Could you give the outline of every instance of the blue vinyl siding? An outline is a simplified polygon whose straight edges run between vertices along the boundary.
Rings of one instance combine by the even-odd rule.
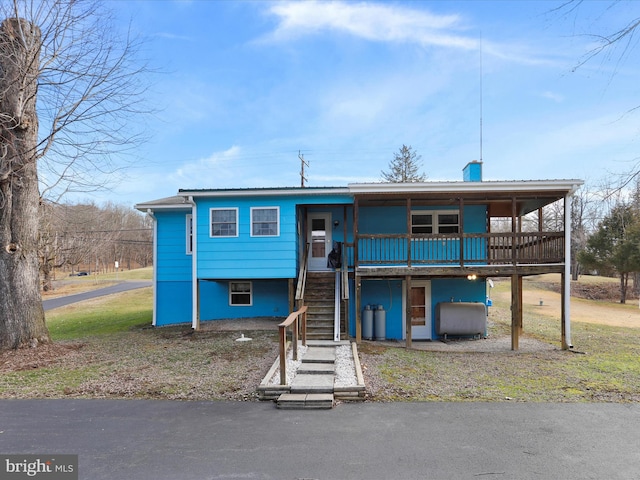
[[[407,234],[407,212],[405,206],[394,206],[392,207],[364,207],[360,209],[359,223],[360,227],[359,233],[364,235],[371,234]],[[412,239],[411,248],[411,259],[414,264],[428,264],[433,265],[456,262],[460,261],[460,240],[456,238],[444,240],[440,237],[430,238],[423,238]],[[407,264],[407,241],[403,237],[394,239],[360,239],[358,246],[361,265],[373,264],[381,262],[402,265]],[[463,230],[464,234],[475,233],[486,233],[487,227],[487,210],[485,205],[474,205],[464,207],[463,218]],[[471,259],[471,263],[482,264],[486,259],[486,239],[465,239],[464,249],[466,258]],[[457,207],[431,207],[427,210],[445,212],[449,210],[457,210]],[[414,207],[414,211],[419,210],[426,207]]]
[[[160,211],[154,213],[157,220],[157,242],[156,273],[158,282],[165,281],[190,281],[192,274],[192,255],[187,254],[187,243],[186,220],[188,212],[184,211],[180,212],[164,212]]]
[[[265,197],[202,198],[197,201],[198,278],[207,279],[258,279],[295,278],[297,274],[299,245],[297,210],[298,204],[333,204],[341,202],[353,202],[349,196],[325,196],[311,197],[279,196],[275,195]],[[238,236],[233,238],[211,238],[210,233],[210,208],[238,208]],[[279,235],[266,237],[251,236],[251,207],[279,207]]]
[[[359,234],[402,234],[407,232],[407,212],[405,206],[392,206],[388,207],[359,207]]]
[[[453,302],[478,302],[485,303],[486,299],[486,283],[484,279],[478,279],[471,282],[465,278],[452,278],[448,279],[436,279],[432,280],[431,292],[433,307],[433,314],[435,319],[435,305],[440,302],[450,302],[453,297]]]
[[[398,279],[391,279],[389,280],[363,280],[361,291],[361,303],[363,308],[367,305],[382,305],[386,313],[386,339],[402,339],[403,335],[402,321],[403,315],[402,290],[402,281]]]
[[[229,306],[229,281],[200,281],[200,321],[240,318],[265,317],[285,317],[289,314],[288,291],[288,280],[252,280],[252,306]]]
[[[156,326],[162,326],[181,323],[191,323],[192,301],[192,285],[190,281],[177,282],[175,281],[158,281],[156,285]]]
[[[401,279],[391,279],[387,280],[362,280],[361,303],[363,309],[367,305],[382,305],[386,313],[386,339],[399,340],[404,339],[405,333],[403,327],[403,317],[405,313],[403,309],[403,283]],[[482,278],[471,282],[465,278],[453,278],[445,279],[431,278],[431,304],[432,338],[436,339],[435,325],[436,305],[441,302],[450,302],[453,297],[453,302],[477,302],[484,303],[486,299],[486,283]],[[355,320],[350,324],[350,335],[355,337]],[[355,301],[351,305],[351,318],[355,319]],[[351,291],[354,299],[353,282],[351,281]],[[413,278],[419,281],[419,276]]]

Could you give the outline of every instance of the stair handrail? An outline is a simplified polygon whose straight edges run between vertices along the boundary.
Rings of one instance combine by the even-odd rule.
[[[279,329],[279,352],[280,374],[280,385],[286,385],[286,339],[286,329],[291,326],[292,334],[292,346],[293,360],[298,361],[298,333],[301,329],[302,346],[306,346],[306,322],[307,306],[303,306],[298,310],[289,314],[286,320],[278,325]],[[299,330],[299,323],[301,323],[301,327]]]
[[[348,256],[345,248],[342,249],[341,270],[341,296],[342,300],[348,300],[349,298],[348,268]]]
[[[300,268],[298,277],[297,284],[295,299],[297,301],[302,301],[304,298],[304,291],[306,286],[306,282],[308,267],[308,260],[311,247],[311,243],[306,243],[307,247],[304,252],[303,257]]]

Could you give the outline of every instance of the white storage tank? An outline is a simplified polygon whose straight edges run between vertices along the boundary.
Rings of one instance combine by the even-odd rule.
[[[436,331],[438,335],[478,335],[484,336],[486,332],[486,307],[483,303],[475,302],[441,302],[436,305]]]
[[[369,340],[373,340],[373,319],[374,313],[370,305],[365,305],[362,316],[362,335],[364,339]]]

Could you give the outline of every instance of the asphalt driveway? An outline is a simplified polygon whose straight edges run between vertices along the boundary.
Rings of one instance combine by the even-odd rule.
[[[640,405],[606,404],[430,403],[380,403],[344,404],[327,411],[280,411],[271,403],[153,401],[148,400],[0,400],[0,454],[78,454],[80,479],[104,480],[131,479],[135,480],[274,479],[621,479],[639,478],[640,473]]]
[[[152,286],[152,281],[126,281],[103,288],[66,296],[51,299],[43,300],[42,304],[45,311],[57,308],[74,303],[116,293],[120,293],[125,291]]]

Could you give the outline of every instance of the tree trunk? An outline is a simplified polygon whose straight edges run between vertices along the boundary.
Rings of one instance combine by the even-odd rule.
[[[39,199],[36,153],[38,130],[38,120],[36,112],[36,102],[40,30],[25,20],[12,18],[4,21],[0,27],[0,351],[49,341],[39,287],[38,239]]]
[[[620,301],[621,305],[626,303],[626,299],[628,283],[628,278],[629,274],[627,273],[621,273],[620,276],[620,281],[621,297]]]

